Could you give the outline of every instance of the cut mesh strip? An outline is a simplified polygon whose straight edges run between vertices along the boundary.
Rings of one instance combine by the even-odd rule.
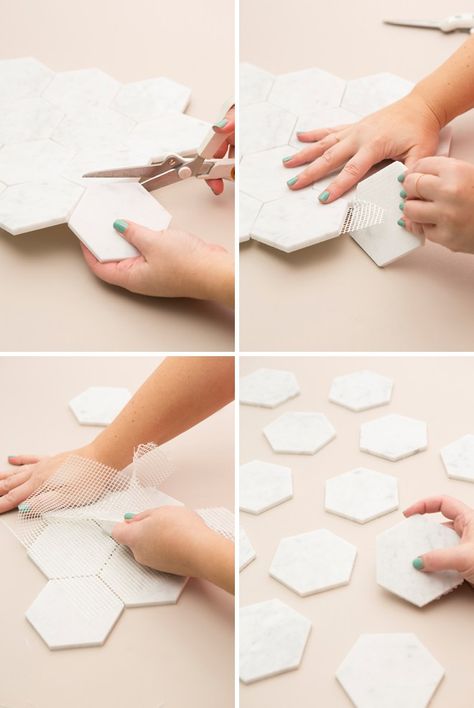
[[[382,223],[385,217],[385,210],[376,204],[367,201],[357,200],[352,202],[349,206],[342,226],[339,232],[341,234],[353,232]]]
[[[204,521],[208,527],[223,536],[233,541],[235,538],[235,519],[234,514],[224,507],[215,507],[196,510],[196,512]]]

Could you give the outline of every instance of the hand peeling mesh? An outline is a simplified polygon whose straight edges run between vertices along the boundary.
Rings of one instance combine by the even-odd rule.
[[[385,210],[378,205],[368,201],[360,200],[355,200],[349,204],[343,223],[339,232],[341,234],[354,232],[376,225],[383,223],[385,216]]]

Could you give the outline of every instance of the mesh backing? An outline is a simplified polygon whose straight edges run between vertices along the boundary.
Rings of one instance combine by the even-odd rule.
[[[341,234],[353,232],[382,223],[385,217],[385,210],[378,205],[371,202],[360,200],[354,200],[349,206],[341,228],[339,232]]]

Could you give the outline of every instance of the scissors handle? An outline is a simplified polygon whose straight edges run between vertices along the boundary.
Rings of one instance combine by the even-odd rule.
[[[197,175],[197,179],[203,179],[207,180],[212,179],[223,179],[233,181],[235,178],[235,160],[231,158],[216,159],[213,166],[211,168],[206,174],[201,174]]]
[[[440,29],[444,32],[449,32],[461,29],[468,29],[472,31],[474,27],[474,13],[461,13],[463,14],[452,15],[445,18],[440,21]]]

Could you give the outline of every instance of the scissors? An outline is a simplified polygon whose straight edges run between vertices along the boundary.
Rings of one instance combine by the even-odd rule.
[[[234,181],[235,177],[235,160],[231,158],[214,158],[215,153],[226,143],[227,136],[221,133],[217,133],[211,130],[206,136],[202,143],[196,150],[181,153],[171,153],[151,159],[148,164],[128,167],[123,167],[89,172],[83,175],[84,178],[138,178],[139,183],[145,188],[150,191],[193,177],[206,180],[213,179],[222,179]]]
[[[474,34],[474,14],[468,13],[452,15],[439,20],[407,20],[403,19],[399,20],[384,20],[385,24],[433,29],[436,29],[446,33],[454,31],[468,31]]]

